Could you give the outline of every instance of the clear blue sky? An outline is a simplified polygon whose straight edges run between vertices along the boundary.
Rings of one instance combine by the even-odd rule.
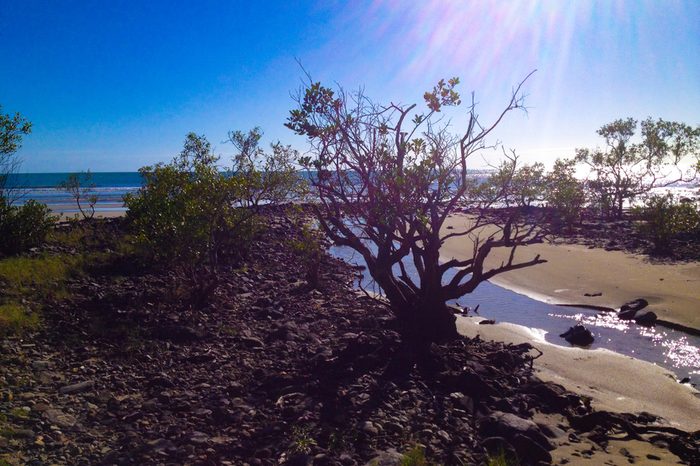
[[[362,85],[375,101],[416,102],[441,77],[460,76],[462,94],[475,90],[482,118],[488,119],[507,99],[511,88],[533,68],[539,70],[526,86],[528,114],[513,114],[498,132],[498,138],[529,161],[547,161],[574,153],[572,148],[597,145],[596,128],[618,117],[661,117],[696,125],[700,123],[700,13],[699,1],[470,1],[426,0],[419,2],[394,0],[241,2],[103,1],[0,1],[0,102],[5,113],[19,111],[35,124],[20,153],[24,172],[69,171],[130,171],[151,163],[171,160],[189,131],[205,134],[224,157],[232,151],[224,142],[227,131],[262,126],[267,143],[278,139],[304,150],[304,142],[282,127],[303,74],[294,59],[298,58],[315,79],[352,89]],[[462,119],[455,116],[454,125],[457,130]]]

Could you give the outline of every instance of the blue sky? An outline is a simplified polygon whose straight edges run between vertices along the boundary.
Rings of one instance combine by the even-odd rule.
[[[263,127],[266,143],[277,139],[305,150],[304,141],[282,126],[293,103],[290,95],[299,87],[303,73],[294,59],[299,59],[316,80],[353,89],[364,85],[367,94],[379,102],[414,103],[442,77],[460,76],[463,96],[475,90],[481,117],[487,122],[507,100],[512,87],[533,69],[539,70],[526,84],[528,112],[512,114],[498,130],[497,137],[528,161],[552,162],[556,157],[573,155],[573,148],[599,145],[595,129],[618,117],[659,117],[699,125],[700,119],[700,1],[471,1],[425,0],[421,2],[391,0],[250,2],[94,1],[0,1],[0,102],[5,113],[19,111],[35,125],[19,154],[25,172],[76,171],[132,171],[146,164],[170,160],[179,150],[187,131],[205,134],[225,159],[232,147],[223,143],[229,130]],[[452,115],[452,126],[458,131],[464,115]],[[491,159],[473,161],[483,166]]]

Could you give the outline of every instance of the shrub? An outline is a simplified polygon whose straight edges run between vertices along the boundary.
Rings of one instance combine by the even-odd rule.
[[[189,133],[183,151],[169,164],[161,164],[141,168],[140,172],[145,179],[145,184],[136,195],[126,195],[127,220],[135,236],[137,245],[144,256],[161,264],[179,264],[193,271],[203,265],[217,266],[222,252],[240,256],[244,253],[256,229],[255,219],[251,210],[239,208],[241,178],[225,176],[219,172],[216,163],[219,158],[212,154],[210,144],[204,137]]]
[[[572,226],[580,222],[582,209],[586,201],[585,191],[582,182],[575,178],[574,174],[575,170],[575,161],[571,160],[557,159],[551,172],[547,174],[546,181],[545,200],[553,212],[553,216],[552,222],[555,230],[565,226],[570,230]]]
[[[18,254],[41,244],[56,221],[56,217],[52,216],[47,206],[33,200],[27,201],[24,205],[16,206],[8,205],[4,198],[0,198],[0,237],[2,241],[0,245],[0,255],[7,255]]]
[[[320,285],[320,278],[319,273],[320,265],[323,254],[323,248],[318,229],[307,223],[301,221],[298,226],[300,233],[299,237],[290,241],[290,244],[293,250],[297,255],[304,268],[306,280],[310,289],[319,289]]]
[[[682,234],[696,234],[700,228],[700,213],[693,202],[675,202],[671,193],[664,195],[652,195],[646,201],[644,206],[634,209],[634,213],[641,218],[642,222],[638,226],[639,232],[651,240],[653,244],[655,253],[660,254],[670,253],[672,240]]]

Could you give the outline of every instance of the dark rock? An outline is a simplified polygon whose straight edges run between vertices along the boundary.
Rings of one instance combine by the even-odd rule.
[[[620,311],[621,312],[633,310],[634,311],[638,311],[643,309],[649,305],[648,301],[642,298],[637,299],[624,304],[621,306]]]
[[[479,322],[479,325],[492,325],[496,323],[495,320],[491,319],[484,319]]]
[[[501,437],[489,437],[482,440],[481,444],[490,456],[494,456],[505,455],[505,464],[518,464],[518,456],[513,446],[505,439]]]
[[[649,311],[639,314],[634,317],[635,323],[642,326],[653,326],[656,322],[658,318],[656,314],[652,311]]]
[[[253,337],[242,337],[241,339],[241,343],[247,347],[252,349],[256,348],[260,349],[265,347],[265,344],[261,339]]]
[[[530,437],[522,434],[516,434],[511,442],[522,463],[529,464],[536,464],[540,462],[551,464],[552,460],[552,457],[548,450],[544,448]],[[549,449],[554,449],[550,444]]]
[[[522,435],[528,438],[545,450],[551,450],[554,448],[545,435],[540,432],[539,427],[533,421],[525,419],[511,413],[506,413],[499,411],[495,411],[480,421],[479,430],[485,435],[489,437],[502,437],[510,441],[514,440],[517,435]]]
[[[584,296],[587,297],[597,297],[602,296],[602,292],[595,292],[593,293],[584,293]]]
[[[560,335],[562,337],[568,342],[573,345],[582,346],[588,346],[593,343],[594,339],[592,333],[581,324],[578,324],[573,327],[570,327],[567,331]]]
[[[389,449],[389,450],[378,452],[375,455],[370,461],[365,464],[365,466],[398,466],[402,464],[403,457],[400,453],[393,449]]]
[[[79,393],[87,390],[92,388],[95,382],[91,381],[85,381],[83,382],[77,383],[62,387],[58,390],[62,394],[68,394]]]
[[[617,317],[622,320],[634,320],[635,317],[638,311],[635,309],[629,309],[622,311],[618,312]]]

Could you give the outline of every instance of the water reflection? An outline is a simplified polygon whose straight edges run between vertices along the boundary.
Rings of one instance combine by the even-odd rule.
[[[691,374],[700,374],[700,349],[689,341],[689,337],[679,332],[665,329],[661,327],[646,327],[640,326],[630,321],[618,319],[614,313],[606,312],[591,315],[581,312],[570,314],[549,312],[548,316],[553,318],[569,320],[582,323],[590,329],[596,338],[605,336],[595,329],[613,329],[625,334],[633,333],[641,338],[645,339],[645,343],[663,354],[663,365],[672,368],[677,372]],[[606,342],[612,342],[613,338],[607,337]],[[635,349],[631,349],[630,353],[635,353]]]
[[[640,326],[631,321],[620,321],[613,313],[599,312],[588,309],[557,306],[532,299],[526,296],[500,287],[485,281],[472,293],[458,300],[460,305],[474,308],[480,304],[479,314],[483,317],[501,322],[508,322],[543,331],[547,342],[563,346],[570,346],[559,335],[577,322],[581,322],[591,330],[596,339],[591,348],[605,348],[612,351],[654,363],[672,371],[680,378],[694,375],[692,382],[698,383],[700,379],[700,336],[688,335],[680,331],[661,327],[649,328]],[[351,249],[337,246],[330,249],[331,254],[352,264],[363,265],[363,259]],[[373,282],[364,274],[359,280],[365,289],[372,289]],[[410,274],[411,264],[407,264]],[[449,280],[452,276],[447,276],[444,280]]]

